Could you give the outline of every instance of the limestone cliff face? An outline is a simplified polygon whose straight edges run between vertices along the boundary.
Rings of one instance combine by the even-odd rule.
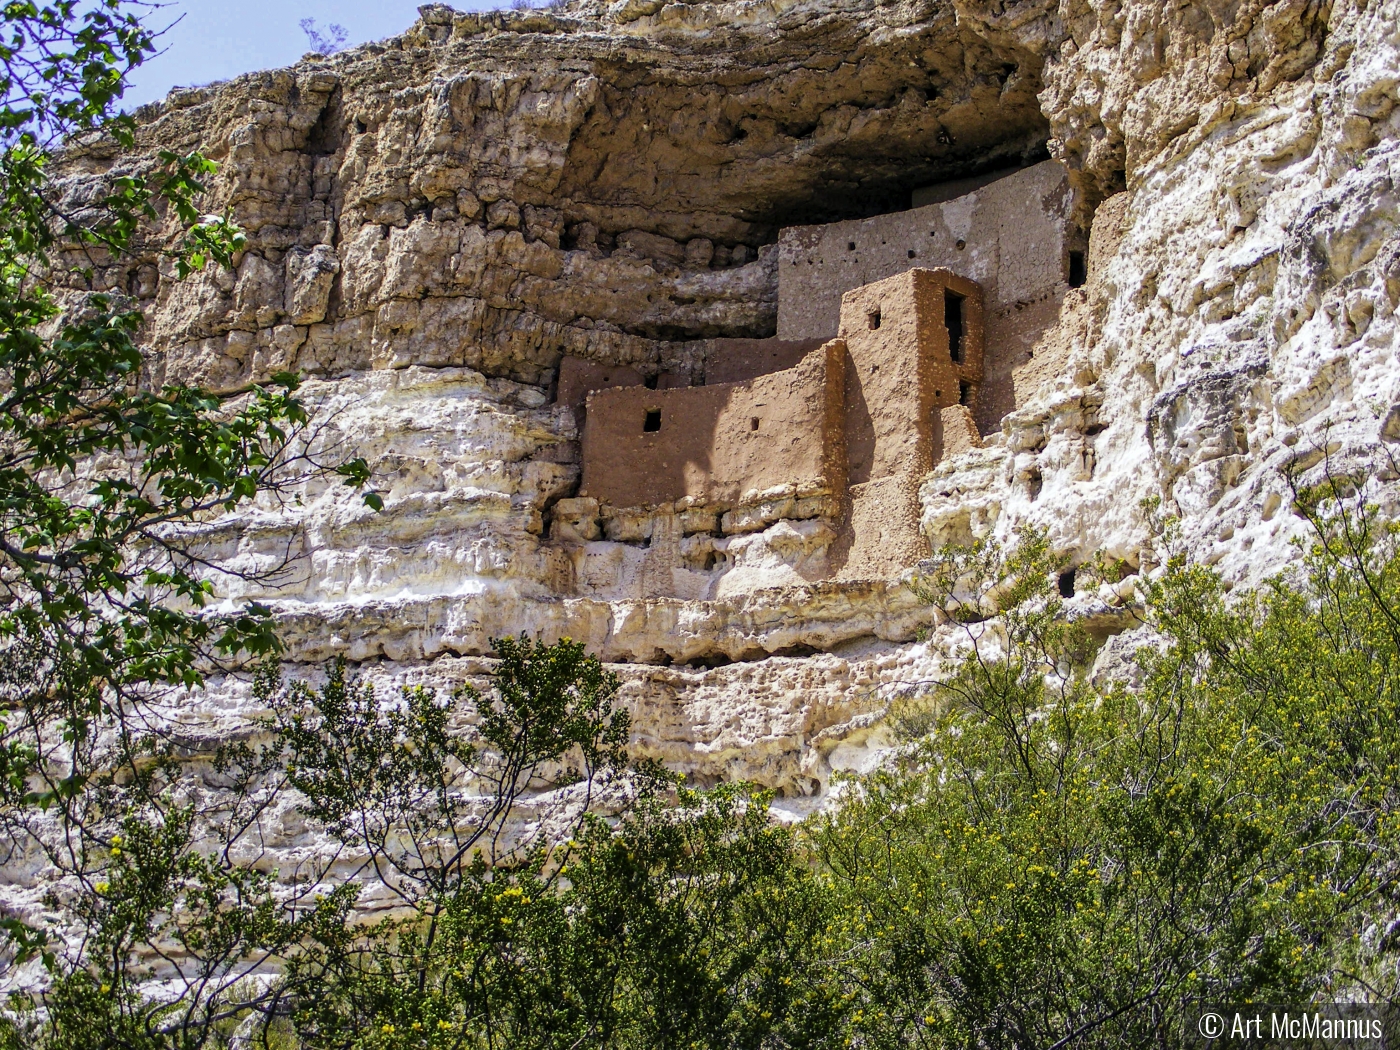
[[[550,389],[561,356],[690,376],[703,372],[703,339],[774,334],[778,230],[907,208],[911,189],[1054,157],[1067,164],[1088,251],[1088,282],[1067,292],[1016,381],[1016,406],[978,446],[944,458],[920,486],[923,530],[935,545],[1037,524],[1075,561],[1101,551],[1137,575],[1153,570],[1141,500],[1159,497],[1198,556],[1245,584],[1284,565],[1299,529],[1282,472],[1332,456],[1392,481],[1386,442],[1400,441],[1400,187],[1400,1],[1214,0],[1177,6],[1145,0],[671,2],[572,3],[562,11],[467,15],[431,5],[403,36],[320,61],[174,94],[144,111],[136,154],[90,147],[72,157],[68,192],[76,202],[107,174],[147,163],[156,148],[202,148],[221,164],[209,208],[230,207],[249,238],[236,270],[176,283],[146,259],[111,267],[97,281],[133,294],[148,312],[153,374],[235,392],[286,367],[305,373],[324,448],[366,457],[387,505],[379,515],[333,484],[305,490],[301,506],[263,506],[210,526],[204,541],[234,568],[291,562],[278,586],[252,592],[276,600],[293,661],[308,665],[342,654],[383,683],[449,683],[485,669],[490,637],[521,631],[584,639],[623,673],[636,715],[638,753],[659,756],[701,783],[742,776],[776,788],[790,813],[816,805],[833,771],[869,761],[879,711],[894,693],[937,675],[946,641],[933,616],[896,580],[822,582],[802,567],[829,538],[776,497],[747,530],[722,539],[735,584],[708,601],[645,596],[649,556],[684,539],[643,520],[605,520],[606,533],[578,538],[615,586],[590,588],[550,511],[579,487],[577,419]],[[228,681],[188,710],[192,731],[223,733],[242,715],[242,687]],[[1070,603],[1109,632],[1126,627],[1135,576]],[[250,590],[231,577],[219,584],[232,597]]]

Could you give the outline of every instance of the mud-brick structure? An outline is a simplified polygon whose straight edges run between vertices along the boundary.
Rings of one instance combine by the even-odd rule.
[[[937,462],[949,427],[974,435],[969,412],[984,372],[983,299],[979,285],[945,270],[916,269],[847,293],[842,301],[838,336],[809,351],[795,366],[745,380],[676,390],[630,385],[595,391],[587,397],[581,498],[616,508],[674,505],[687,517],[680,534],[763,521],[762,502],[781,493],[785,517],[826,520],[837,536],[827,567],[829,575],[882,576],[909,566],[927,551],[918,529],[917,481]]]
[[[1087,237],[1072,223],[1074,198],[1064,165],[1048,160],[1001,178],[952,199],[866,219],[783,229],[779,239],[777,338],[786,341],[832,337],[838,332],[843,293],[896,275],[912,267],[946,268],[979,284],[985,296],[987,346],[992,349],[973,414],[982,434],[998,430],[1002,418],[1017,406],[1013,372],[1029,360],[1034,341],[1056,319],[1065,290],[1082,283],[1086,275]]]
[[[837,492],[845,482],[843,402],[846,396],[844,346],[835,339],[805,356],[796,366],[746,381],[667,390],[635,386],[598,392],[589,397],[583,442],[584,494],[621,508],[687,500],[699,506],[735,506],[748,491],[761,491],[789,484],[807,492]]]
[[[1016,404],[1015,376],[1084,264],[1071,222],[1073,199],[1062,165],[1046,162],[973,187],[959,196],[915,195],[932,203],[875,218],[783,230],[779,239],[777,336],[769,339],[709,339],[699,344],[698,369],[645,376],[636,370],[565,358],[559,372],[558,403],[572,407],[582,435],[581,490],[554,506],[552,539],[572,552],[576,582],[583,593],[701,598],[744,585],[741,560],[764,560],[752,536],[786,522],[802,552],[767,559],[802,580],[884,579],[916,563],[929,549],[920,525],[919,484],[945,455],[976,448]]]
[[[928,551],[919,529],[917,483],[941,458],[947,430],[973,434],[969,409],[975,402],[984,371],[983,296],[978,284],[944,270],[911,269],[902,274],[846,293],[842,298],[838,341],[844,346],[848,361],[843,405],[847,463],[841,575],[877,577],[913,564]]]

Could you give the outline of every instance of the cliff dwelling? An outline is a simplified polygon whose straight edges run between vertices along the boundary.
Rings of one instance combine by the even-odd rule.
[[[1017,403],[1017,371],[1029,362],[1036,338],[1057,318],[1061,300],[1084,267],[1070,220],[1073,199],[1064,168],[1050,160],[951,196],[933,188],[913,195],[918,207],[865,219],[784,229],[778,240],[778,333],[771,339],[711,339],[697,344],[698,375],[611,368],[571,356],[561,361],[556,398],[572,411],[582,439],[580,492],[553,505],[550,539],[567,551],[576,592],[609,597],[674,597],[695,600],[777,584],[890,578],[913,566],[930,551],[920,523],[919,484],[943,458],[976,449]]]

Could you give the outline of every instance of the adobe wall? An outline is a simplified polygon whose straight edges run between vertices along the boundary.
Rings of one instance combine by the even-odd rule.
[[[993,348],[974,415],[983,434],[998,429],[1002,416],[1015,407],[1012,372],[1030,359],[1031,346],[1057,315],[1059,303],[1068,287],[1069,250],[1078,247],[1070,222],[1073,197],[1063,165],[1049,160],[992,182],[958,198],[901,212],[822,226],[790,227],[780,234],[778,338],[789,340],[826,337],[839,331],[842,294],[896,275],[912,267],[947,268],[981,285],[985,298],[987,344]]]
[[[946,270],[914,269],[843,295],[839,330],[847,349],[845,398],[848,485],[842,534],[831,559],[837,579],[879,579],[896,575],[930,553],[919,521],[918,482],[943,456],[945,440],[958,452],[972,445],[970,408],[958,402],[963,382],[974,392],[982,379],[984,363],[983,297],[979,286]],[[960,361],[953,360],[945,306],[948,291],[961,298],[962,331]]]
[[[850,486],[897,474],[923,474],[940,459],[942,449],[935,447],[936,428],[933,420],[941,409],[958,405],[963,382],[974,400],[984,373],[983,295],[976,284],[945,270],[914,269],[843,295],[839,332],[848,349],[845,391],[846,435]],[[961,297],[963,326],[961,362],[953,361],[945,315],[946,291]]]
[[[599,391],[588,397],[588,423],[583,436],[583,485],[580,494],[621,508],[668,503],[688,497],[702,503],[733,505],[750,493],[783,486],[832,491],[844,482],[842,403],[844,384],[844,349],[837,341],[807,355],[796,367],[743,382],[672,390],[650,390],[636,387]],[[659,429],[650,433],[645,429],[649,412],[659,412]]]
[[[586,400],[590,392],[616,387],[643,387],[644,379],[640,372],[626,366],[608,366],[584,359],[567,355],[560,360],[556,391],[556,403],[572,407],[579,430],[584,428]]]
[[[826,340],[821,338],[797,340],[726,338],[703,340],[700,345],[704,363],[706,385],[740,382],[796,366],[807,354],[821,346]]]
[[[917,479],[909,475],[901,474],[876,479],[850,487],[846,506],[846,521],[832,559],[835,580],[872,580],[893,578],[930,555],[930,547],[921,530]]]

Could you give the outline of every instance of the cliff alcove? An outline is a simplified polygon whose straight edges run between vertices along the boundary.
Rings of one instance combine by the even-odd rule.
[[[181,378],[232,396],[286,368],[302,372],[326,445],[366,457],[387,506],[375,515],[334,485],[306,490],[301,506],[267,505],[209,524],[202,542],[230,567],[260,565],[293,551],[295,571],[274,591],[218,575],[222,595],[274,601],[294,666],[344,656],[377,682],[448,684],[487,668],[492,638],[519,632],[579,638],[625,673],[641,753],[704,781],[743,776],[784,792],[791,813],[815,804],[834,771],[870,762],[880,743],[877,715],[894,694],[938,674],[951,638],[894,571],[836,574],[823,559],[854,510],[821,503],[832,493],[773,485],[720,507],[676,498],[587,506],[582,414],[559,368],[569,358],[639,387],[639,423],[691,389],[779,374],[799,363],[772,345],[762,373],[746,374],[733,343],[776,339],[809,354],[837,333],[843,294],[925,267],[977,282],[987,293],[986,375],[937,386],[939,456],[908,471],[897,504],[926,550],[1035,525],[1078,567],[1098,554],[1123,568],[1116,584],[1076,584],[1069,606],[1103,637],[1128,627],[1135,582],[1155,569],[1145,498],[1181,518],[1183,542],[1238,584],[1257,581],[1286,561],[1297,526],[1282,471],[1323,447],[1390,482],[1378,456],[1385,413],[1400,399],[1394,314],[1400,295],[1395,2],[994,4],[963,0],[670,3],[630,1],[472,15],[429,4],[403,36],[291,68],[185,90],[141,111],[135,150],[88,142],[70,151],[64,190],[75,206],[113,174],[151,164],[156,150],[202,148],[221,165],[206,206],[230,211],[248,235],[235,269],[173,282],[151,254],[98,266],[93,285],[130,294],[146,313],[152,379]],[[999,252],[1016,237],[1045,246],[1029,217],[1055,213],[1053,260],[1022,282]],[[245,685],[221,679],[190,715],[213,735],[244,716]],[[986,210],[993,197],[1050,163],[1058,176],[1005,211]],[[908,237],[911,214],[937,218]],[[841,265],[860,278],[817,280]]]

